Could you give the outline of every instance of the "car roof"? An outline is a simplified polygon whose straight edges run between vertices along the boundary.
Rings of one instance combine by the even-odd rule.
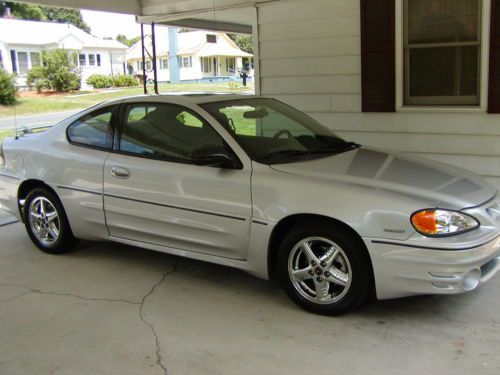
[[[237,100],[246,99],[261,98],[261,96],[253,95],[241,95],[222,93],[191,92],[177,92],[175,93],[152,95],[138,95],[121,98],[105,102],[105,104],[113,104],[123,102],[128,103],[136,101],[141,102],[149,101],[170,103],[171,102],[178,104],[202,104],[215,102]]]

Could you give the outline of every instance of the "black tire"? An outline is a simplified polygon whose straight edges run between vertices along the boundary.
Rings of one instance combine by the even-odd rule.
[[[24,223],[29,236],[33,243],[41,250],[47,253],[54,254],[60,254],[71,250],[77,245],[78,241],[74,236],[71,229],[64,209],[60,201],[56,195],[48,189],[42,188],[36,188],[27,195],[23,209]],[[37,203],[40,199],[44,199],[45,205],[47,201],[50,203],[51,212],[57,212],[57,220],[53,225],[57,224],[59,229],[57,237],[50,237],[49,235],[47,242],[51,239],[50,243],[46,243],[37,237],[35,230],[30,218],[30,209],[32,204],[36,199]]]
[[[276,267],[279,280],[289,297],[298,305],[308,311],[324,315],[341,315],[355,308],[365,300],[370,292],[372,284],[372,268],[366,249],[360,239],[344,228],[320,221],[303,223],[292,228],[284,238],[279,248]],[[343,252],[332,261],[333,269],[328,266],[323,267],[312,267],[306,254],[299,245],[304,239],[317,238],[317,242],[313,241],[308,242],[319,260],[326,252],[322,253],[322,249],[333,249],[332,245],[319,239],[327,239]],[[350,272],[349,280],[344,287],[330,282],[320,285],[326,285],[326,296],[324,301],[311,301],[317,298],[318,289],[315,290],[318,280],[324,282],[334,277],[333,272],[336,264],[347,271],[342,275],[344,276]],[[294,263],[297,269],[308,269],[307,280],[302,281],[293,281],[289,269],[294,269]],[[302,261],[302,267],[297,263]],[[307,286],[310,290],[304,290]],[[321,262],[323,266],[326,262]]]

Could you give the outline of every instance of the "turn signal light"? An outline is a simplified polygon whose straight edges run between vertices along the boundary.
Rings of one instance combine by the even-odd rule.
[[[479,227],[480,223],[473,217],[462,212],[450,210],[436,209],[426,209],[415,212],[411,217],[411,222],[416,231],[423,235],[431,237],[440,237],[455,235],[473,230]]]

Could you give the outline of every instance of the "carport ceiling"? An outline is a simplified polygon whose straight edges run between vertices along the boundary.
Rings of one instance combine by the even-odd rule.
[[[251,33],[251,27],[254,19],[251,7],[259,3],[274,1],[288,1],[286,0],[105,0],[43,0],[39,1],[23,0],[18,2],[54,6],[132,14],[137,16],[138,22],[147,23],[155,22],[161,24],[195,28],[208,29],[232,32]]]

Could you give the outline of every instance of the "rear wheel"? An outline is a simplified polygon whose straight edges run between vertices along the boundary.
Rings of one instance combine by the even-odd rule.
[[[343,228],[338,228],[328,223],[318,222],[299,225],[292,229],[283,241],[279,250],[277,267],[280,280],[285,290],[292,300],[306,310],[325,315],[338,315],[346,312],[358,306],[367,296],[371,286],[371,270],[368,258],[360,240]]]
[[[58,198],[48,189],[38,188],[30,192],[26,199],[24,207],[24,218],[25,226],[30,238],[37,247],[43,251],[48,253],[57,254],[71,250],[77,244],[78,240],[74,237],[64,210]]]

